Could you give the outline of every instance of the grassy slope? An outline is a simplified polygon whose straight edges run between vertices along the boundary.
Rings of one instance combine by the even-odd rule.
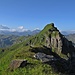
[[[4,55],[0,60],[0,75],[52,75],[50,74],[55,75],[57,74],[53,72],[51,66],[46,64],[41,64],[43,63],[33,58],[34,53],[29,51],[29,46],[26,47],[22,45],[25,43],[21,43],[23,44],[19,44],[15,46],[13,46],[10,50],[10,51],[4,53]],[[15,70],[12,72],[7,68],[9,68],[9,64],[12,62],[10,61],[14,59],[27,59],[28,61],[29,62],[33,65],[29,65],[24,68],[19,68]]]
[[[21,36],[9,35],[0,35],[0,48],[5,48],[10,46],[14,44],[22,42],[30,37],[31,36]]]
[[[0,35],[0,48],[2,48],[10,46],[19,38],[19,36],[9,35]]]
[[[45,30],[41,31],[38,35],[34,36],[33,36],[27,40],[19,44],[16,44],[11,47],[8,49],[6,49],[6,51],[2,53],[1,54],[1,49],[0,52],[0,75],[58,75],[58,73],[55,73],[50,65],[46,64],[44,64],[40,61],[33,58],[33,55],[36,54],[30,51],[30,46],[28,45],[27,47],[26,44],[27,43],[31,40],[33,42],[31,43],[35,45],[34,46],[38,47],[42,46],[40,44],[40,38],[44,36],[44,33],[46,33],[46,30],[44,31]],[[21,68],[15,69],[15,70],[11,72],[9,69],[9,66],[11,62],[13,59],[27,59],[30,64],[31,62],[31,64],[26,66],[25,68]],[[48,30],[48,26],[49,27],[48,25],[46,29]],[[45,40],[41,43],[43,44]],[[51,27],[52,29],[52,26]]]

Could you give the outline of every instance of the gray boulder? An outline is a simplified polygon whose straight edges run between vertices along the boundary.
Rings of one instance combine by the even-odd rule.
[[[25,67],[27,64],[27,60],[23,59],[15,59],[14,61],[13,59],[9,67],[12,71],[13,70],[20,67]]]
[[[47,55],[43,53],[38,52],[38,53],[35,54],[34,57],[35,58],[42,61],[43,62],[56,61],[57,59],[52,55]]]

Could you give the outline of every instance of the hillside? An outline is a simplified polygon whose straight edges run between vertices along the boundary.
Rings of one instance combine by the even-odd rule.
[[[23,42],[25,40],[31,36],[22,36],[10,35],[0,35],[0,48],[5,48],[13,45],[14,44]]]
[[[30,37],[32,36],[28,35],[30,36],[23,36],[11,35],[0,35],[0,48],[6,48],[18,43],[20,43],[24,41]]]
[[[0,49],[0,75],[69,75],[73,74],[74,75],[75,73],[75,68],[74,70],[75,64],[74,65],[75,59],[75,49],[73,45],[72,46],[72,42],[68,41],[59,31],[56,27],[55,28],[53,23],[49,24],[47,24],[41,32],[36,35],[33,36],[24,41],[23,41],[20,43],[16,44],[11,47],[7,48],[3,50],[4,49]],[[23,61],[22,65],[17,64],[23,60],[24,61],[26,59],[28,63],[27,65],[23,65],[25,64]]]
[[[0,35],[0,48],[3,48],[8,47],[14,44],[14,43],[19,37],[20,36],[8,35]]]
[[[75,34],[70,34],[65,36],[68,40],[73,42],[73,43],[75,47],[75,40],[74,36],[75,38]]]
[[[75,31],[71,30],[67,30],[69,31],[61,31],[62,34],[65,35],[75,34]]]

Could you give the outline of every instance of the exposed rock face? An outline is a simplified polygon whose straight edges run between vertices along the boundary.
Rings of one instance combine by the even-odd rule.
[[[20,67],[25,67],[27,64],[27,60],[17,59],[16,60],[12,60],[12,61],[9,67],[12,71],[13,70]]]
[[[46,45],[48,48],[52,48],[53,52],[56,52],[59,56],[62,52],[63,53],[67,55],[69,52],[71,55],[72,56],[75,51],[75,49],[71,42],[66,39],[59,31],[56,27],[55,28],[53,24],[53,27],[50,29],[48,29],[48,34],[45,34],[46,41]]]
[[[56,61],[57,60],[54,56],[50,55],[47,55],[43,53],[42,53],[39,52],[35,54],[34,57],[35,58],[42,61],[43,62]]]
[[[56,52],[60,54],[62,49],[62,40],[59,33],[55,36],[52,36],[52,33],[54,33],[54,31],[50,31],[52,32],[48,31],[50,32],[48,36],[46,38],[46,46],[52,48],[57,49],[57,51]]]

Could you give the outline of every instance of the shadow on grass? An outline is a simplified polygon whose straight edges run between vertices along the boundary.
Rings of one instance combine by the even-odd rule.
[[[49,48],[43,45],[43,47],[34,47],[31,49],[29,50],[36,53],[41,52],[49,55],[53,55],[57,60],[53,60],[48,62],[43,63],[46,64],[47,64],[51,66],[54,72],[57,72],[59,75],[75,75],[75,58],[68,58],[68,60],[62,58],[57,54],[54,52],[52,52],[51,48]],[[60,73],[61,74],[59,74],[59,73]]]

